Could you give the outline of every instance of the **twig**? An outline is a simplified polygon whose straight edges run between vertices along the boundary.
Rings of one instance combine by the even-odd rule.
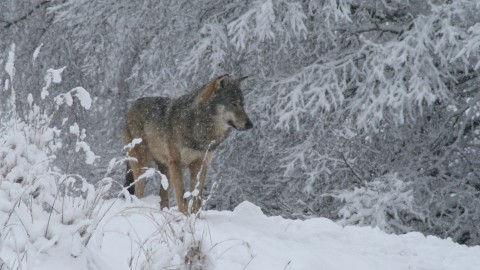
[[[359,184],[361,184],[363,181],[363,179],[357,174],[353,168],[348,162],[346,159],[345,155],[344,155],[342,151],[341,156],[344,162],[349,169],[355,177],[356,178],[359,180],[358,183]]]
[[[22,16],[21,16],[18,18],[11,20],[0,19],[0,22],[7,24],[2,28],[5,29],[6,29],[20,22],[21,21],[26,19],[35,12],[35,11],[43,6],[48,4],[52,2],[53,1],[47,0],[43,0],[43,1],[39,3],[35,6],[32,9]]]

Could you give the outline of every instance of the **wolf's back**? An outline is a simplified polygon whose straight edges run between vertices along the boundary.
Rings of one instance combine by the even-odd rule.
[[[151,121],[162,122],[166,120],[167,114],[167,108],[171,101],[171,98],[161,97],[144,97],[146,98],[141,98],[136,101],[128,112],[126,118],[125,129],[128,129],[132,138],[143,138],[143,130],[146,122]],[[126,141],[125,143],[131,143]]]
[[[166,116],[166,112],[167,108],[171,101],[171,98],[161,97],[145,97],[137,100],[132,107],[128,113],[127,118],[131,118],[136,121],[149,120],[159,120],[159,116],[162,118]]]

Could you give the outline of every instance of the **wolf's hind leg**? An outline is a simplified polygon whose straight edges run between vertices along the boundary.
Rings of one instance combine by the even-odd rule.
[[[204,187],[208,164],[204,164],[203,159],[198,159],[194,161],[189,165],[190,179],[190,191],[192,192],[196,189],[198,190],[198,194],[193,197],[192,213],[197,213],[201,207],[203,191]]]
[[[129,156],[137,160],[129,160],[129,164],[132,171],[133,178],[136,182],[135,184],[134,193],[137,198],[142,198],[144,193],[145,179],[137,179],[143,174],[144,170],[148,165],[149,158],[148,151],[144,145],[140,144],[141,145],[136,145],[133,149],[129,151]]]
[[[134,195],[135,191],[134,190],[135,185],[132,185],[133,181],[134,183],[134,178],[132,170],[130,167],[129,161],[128,163],[127,161],[126,170],[126,177],[124,185],[124,187],[128,187],[128,192],[132,195]]]

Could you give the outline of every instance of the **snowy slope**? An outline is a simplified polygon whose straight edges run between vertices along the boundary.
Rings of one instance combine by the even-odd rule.
[[[257,206],[247,202],[240,204],[233,212],[225,211],[205,211],[200,218],[186,218],[174,211],[159,212],[152,196],[142,202],[136,202],[126,206],[124,201],[117,201],[107,213],[88,248],[83,254],[75,258],[64,252],[45,254],[42,259],[34,262],[34,269],[190,269],[311,269],[334,270],[405,270],[410,269],[433,270],[446,269],[459,270],[480,270],[480,247],[468,247],[434,237],[426,237],[417,232],[399,236],[387,234],[377,229],[362,227],[342,227],[327,219],[319,218],[304,221],[283,219],[279,217],[266,217]]]

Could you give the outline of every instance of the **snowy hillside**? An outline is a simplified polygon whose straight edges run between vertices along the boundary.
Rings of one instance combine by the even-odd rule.
[[[449,240],[442,240],[435,237],[425,237],[419,233],[411,233],[399,236],[387,234],[379,230],[365,227],[342,227],[327,219],[319,218],[302,221],[285,219],[278,217],[266,217],[258,207],[248,202],[241,203],[233,212],[208,211],[201,214],[201,218],[186,218],[175,211],[161,212],[157,210],[155,198],[151,197],[142,202],[125,203],[119,200],[105,202],[105,209],[110,208],[95,232],[87,248],[75,257],[72,252],[73,246],[65,246],[51,247],[45,251],[40,250],[28,259],[29,269],[186,269],[308,269],[341,270],[429,269],[433,270],[442,269],[462,270],[477,269],[480,264],[480,247],[468,247],[456,244]],[[16,260],[16,254],[4,248],[0,254],[5,263],[3,269],[10,269],[10,264]]]

